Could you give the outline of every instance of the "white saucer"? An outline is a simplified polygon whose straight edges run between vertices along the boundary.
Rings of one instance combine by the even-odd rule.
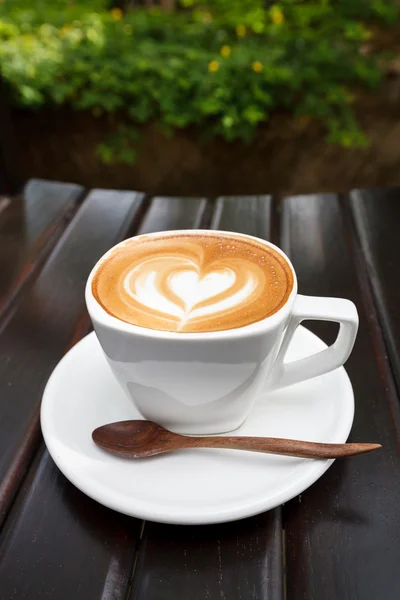
[[[141,460],[125,460],[112,456],[98,448],[91,439],[91,430],[105,423],[141,417],[112,375],[95,335],[91,333],[68,352],[55,369],[45,389],[41,411],[42,430],[49,452],[59,468],[72,483],[89,496],[108,507],[138,518],[174,524],[202,524],[224,522],[250,516],[275,507],[299,494],[313,483],[326,471],[333,461],[303,459],[246,452],[208,449],[188,450]],[[345,442],[351,429],[354,413],[354,400],[352,386],[342,366],[334,372],[280,391],[261,395],[248,419],[235,434],[283,437],[325,442]],[[303,327],[298,327],[288,353],[289,360],[309,355],[326,347],[322,341]]]

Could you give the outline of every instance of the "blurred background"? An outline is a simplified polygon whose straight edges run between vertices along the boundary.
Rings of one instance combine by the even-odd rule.
[[[294,194],[400,184],[400,0],[125,0],[0,0],[0,185],[13,190],[32,176],[82,183],[88,187],[109,187],[137,189],[153,194],[206,195],[260,193]]]

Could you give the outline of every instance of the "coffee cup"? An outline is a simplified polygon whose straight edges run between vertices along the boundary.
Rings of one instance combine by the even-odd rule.
[[[87,306],[97,337],[113,373],[127,395],[134,403],[144,418],[156,422],[177,433],[190,434],[216,434],[234,430],[240,426],[249,414],[261,389],[272,390],[296,384],[334,370],[344,364],[352,349],[358,329],[358,317],[356,307],[347,299],[305,296],[297,294],[297,281],[294,269],[289,259],[279,248],[268,242],[245,234],[197,230],[156,233],[132,238],[135,242],[149,243],[162,239],[203,236],[229,236],[239,244],[252,244],[273,255],[286,270],[289,286],[282,300],[268,316],[237,327],[207,331],[174,331],[145,327],[122,320],[109,312],[94,294],[93,283],[98,272],[120,248],[126,247],[126,241],[107,252],[94,267],[88,279],[85,293]],[[302,320],[320,320],[337,322],[340,326],[336,341],[329,347],[311,356],[290,362],[285,362],[285,356],[294,333]]]

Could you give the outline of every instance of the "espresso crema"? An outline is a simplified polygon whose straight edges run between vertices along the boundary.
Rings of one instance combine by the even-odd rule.
[[[92,292],[98,303],[111,315],[130,324],[150,329],[184,333],[220,331],[243,327],[271,316],[285,304],[293,288],[293,275],[290,266],[282,255],[270,247],[256,240],[233,234],[210,231],[190,234],[182,233],[151,235],[131,239],[115,248],[99,265],[92,280]]]

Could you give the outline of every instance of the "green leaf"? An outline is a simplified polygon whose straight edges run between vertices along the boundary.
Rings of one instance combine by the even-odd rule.
[[[125,148],[120,150],[118,156],[121,162],[131,165],[136,161],[137,155],[137,151],[131,148]]]
[[[249,105],[243,112],[243,118],[253,124],[257,124],[259,122],[263,121],[265,117],[265,112],[258,107],[254,105]]]

